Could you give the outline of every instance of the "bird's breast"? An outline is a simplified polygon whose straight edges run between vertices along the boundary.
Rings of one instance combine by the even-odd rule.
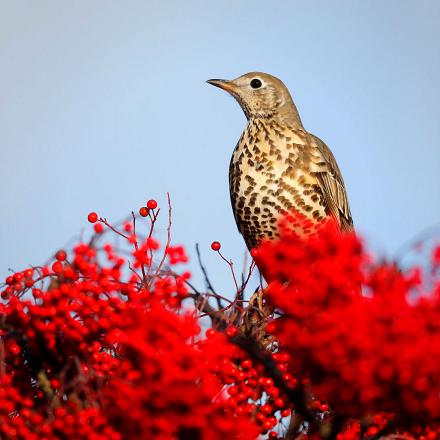
[[[278,220],[282,213],[297,210],[309,218],[319,221],[326,216],[319,186],[310,168],[312,163],[313,147],[309,145],[307,133],[291,130],[284,130],[278,127],[268,127],[260,123],[248,126],[239,141],[232,156],[230,168],[230,188],[232,205],[239,230],[243,235],[249,248],[255,247],[262,238],[275,238],[278,234]]]

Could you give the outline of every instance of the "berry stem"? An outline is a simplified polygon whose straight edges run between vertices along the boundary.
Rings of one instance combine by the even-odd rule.
[[[171,237],[172,215],[172,208],[169,191],[168,193],[167,191],[168,213],[168,217],[167,236],[167,240],[163,254],[163,256],[158,266],[154,275],[155,278],[160,272],[162,268],[166,258],[171,241]]]
[[[139,252],[137,237],[136,232],[136,217],[134,213],[134,211],[131,212],[132,216],[133,232],[134,242],[133,244],[135,248],[136,252]],[[142,262],[141,266],[142,278],[142,283],[146,288],[147,286],[147,276],[145,270],[145,266],[143,262]]]

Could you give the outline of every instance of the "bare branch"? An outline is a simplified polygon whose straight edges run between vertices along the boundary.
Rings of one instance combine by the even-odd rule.
[[[202,262],[201,255],[198,242],[197,244],[196,242],[196,247],[195,245],[199,265],[201,269],[204,276],[205,281],[207,289],[211,291],[215,296],[219,309],[221,309],[223,306],[220,298],[217,294],[210,280],[205,267]]]

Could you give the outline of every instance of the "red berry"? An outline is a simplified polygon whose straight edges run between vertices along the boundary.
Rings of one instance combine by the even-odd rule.
[[[259,256],[260,255],[260,251],[259,248],[252,248],[250,252],[252,257],[255,258]]]
[[[30,269],[27,269],[23,272],[25,277],[28,278],[32,277],[34,273],[34,270],[32,268],[28,268]]]
[[[6,283],[9,285],[13,284],[14,281],[13,276],[8,276],[6,279]]]
[[[241,362],[241,367],[245,369],[248,369],[252,367],[252,361],[250,359],[246,359]]]
[[[50,381],[52,388],[56,389],[60,387],[60,385],[61,385],[59,380],[57,379],[53,379]]]
[[[42,274],[45,276],[50,274],[50,271],[48,267],[47,266],[43,266],[41,269]]]
[[[275,332],[276,328],[276,324],[272,321],[266,325],[266,329],[265,329],[267,333],[272,334]]]
[[[226,332],[226,335],[230,337],[234,337],[237,333],[238,332],[236,327],[231,326],[227,328],[225,334]]]
[[[12,343],[9,347],[10,352],[15,355],[19,354],[21,350],[18,344],[14,343]]]
[[[271,420],[265,420],[263,423],[264,430],[265,428],[266,430],[271,428],[272,427],[272,423]]]
[[[263,414],[259,412],[258,414],[257,412],[256,418],[258,422],[263,423],[266,419],[267,418]]]
[[[211,245],[211,249],[215,251],[219,251],[221,247],[221,246],[220,242],[216,241],[213,241]]]
[[[11,295],[10,294],[10,290],[9,292],[6,288],[5,290],[1,292],[1,298],[5,300],[8,300],[9,299]]]
[[[286,417],[290,416],[291,410],[289,409],[285,409],[281,411],[281,415],[282,417]]]
[[[65,251],[64,250],[60,250],[56,253],[55,258],[59,261],[65,261],[67,257],[67,255]]]
[[[98,214],[96,212],[92,212],[88,214],[88,221],[91,223],[95,223],[98,219]]]
[[[143,217],[147,217],[149,213],[148,207],[144,207],[144,206],[139,209],[139,214]]]
[[[42,297],[43,293],[40,289],[36,288],[35,287],[32,291],[32,295],[37,299]]]
[[[232,396],[237,394],[238,392],[238,387],[234,385],[235,386],[230,386],[227,390],[228,394]]]
[[[274,403],[276,407],[281,408],[285,406],[285,403],[283,399],[282,398],[278,398],[276,399],[275,399]]]
[[[272,406],[268,404],[265,404],[261,406],[260,411],[261,411],[266,414],[271,414],[273,412],[273,408]]]
[[[14,274],[13,277],[14,282],[20,282],[23,278],[23,274],[20,272],[18,272]]]
[[[157,201],[153,199],[149,199],[147,203],[147,207],[150,209],[156,209],[157,205]]]
[[[58,273],[62,271],[63,267],[62,263],[60,261],[56,261],[52,264],[52,268],[53,272]]]
[[[273,387],[274,383],[272,378],[268,377],[264,379],[263,386],[267,388]]]
[[[104,229],[104,226],[100,223],[98,223],[94,225],[94,229],[97,234],[99,234],[103,233]]]
[[[207,338],[211,338],[216,335],[217,332],[213,328],[209,328],[206,332],[206,336]]]
[[[265,390],[267,394],[269,394],[272,398],[276,398],[278,397],[280,393],[279,389],[274,386],[273,386],[271,387],[270,387]]]
[[[283,375],[283,379],[285,382],[289,382],[293,378],[291,374],[289,373],[284,373]]]

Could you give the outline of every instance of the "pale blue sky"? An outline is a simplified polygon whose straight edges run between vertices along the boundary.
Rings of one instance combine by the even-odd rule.
[[[203,82],[209,78],[232,78],[251,70],[262,70],[280,77],[289,86],[306,128],[326,141],[333,150],[343,172],[356,225],[378,249],[392,254],[406,239],[440,220],[440,25],[440,2],[432,0],[310,1],[134,1],[0,0],[0,122],[1,174],[0,275],[6,275],[8,266],[20,270],[30,263],[39,264],[86,226],[86,214],[93,209],[112,220],[120,219],[152,197],[164,204],[166,190],[171,192],[174,210],[173,240],[186,245],[191,252],[196,241],[200,243],[215,284],[226,290],[232,286],[227,269],[208,248],[212,240],[221,240],[225,254],[240,263],[245,247],[236,229],[230,207],[227,175],[230,156],[246,121],[234,99]]]

